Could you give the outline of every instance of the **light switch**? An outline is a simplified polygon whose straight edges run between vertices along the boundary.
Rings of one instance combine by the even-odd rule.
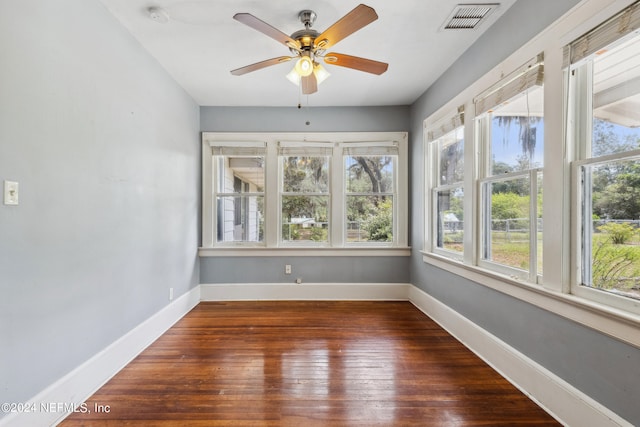
[[[19,205],[18,182],[8,181],[4,181],[4,205]]]

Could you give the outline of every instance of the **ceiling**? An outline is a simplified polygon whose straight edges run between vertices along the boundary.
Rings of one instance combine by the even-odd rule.
[[[324,65],[332,76],[320,85],[317,93],[302,96],[300,89],[284,78],[293,66],[293,60],[240,76],[231,75],[230,70],[275,57],[290,55],[289,49],[263,34],[233,19],[235,13],[248,12],[288,35],[303,28],[297,14],[304,9],[312,9],[318,15],[313,29],[322,32],[358,5],[358,1],[330,0],[299,1],[292,0],[101,0],[103,4],[180,85],[202,106],[294,106],[300,103],[309,106],[363,106],[410,105],[488,28],[517,0],[479,0],[472,3],[499,3],[498,7],[474,30],[442,30],[444,25],[456,6],[465,1],[443,0],[366,0],[366,4],[376,9],[379,19],[339,42],[329,50],[389,63],[388,72],[378,76],[338,66]],[[170,18],[166,24],[151,20],[147,11],[151,6],[164,8]]]

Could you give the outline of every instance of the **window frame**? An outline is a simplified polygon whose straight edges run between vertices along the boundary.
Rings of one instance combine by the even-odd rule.
[[[515,171],[498,175],[493,174],[491,162],[491,135],[493,115],[492,111],[535,88],[542,88],[544,100],[544,52],[541,52],[508,74],[474,98],[475,112],[476,116],[472,126],[475,126],[476,161],[479,166],[475,189],[478,193],[474,207],[479,222],[475,238],[477,254],[475,265],[484,269],[520,279],[536,285],[541,284],[544,277],[538,271],[537,239],[538,229],[537,213],[538,175],[544,173],[544,167],[535,167],[520,171]],[[483,256],[487,251],[487,235],[491,220],[490,205],[487,201],[486,188],[493,183],[522,178],[529,178],[529,269],[525,270],[487,259]],[[545,112],[543,107],[543,121],[545,118]]]
[[[591,273],[592,266],[587,264],[586,257],[591,258],[592,247],[586,248],[587,243],[585,227],[585,184],[582,171],[584,167],[609,164],[613,162],[640,158],[640,149],[596,156],[592,153],[594,109],[594,65],[593,61],[598,50],[609,48],[623,42],[629,38],[638,37],[633,28],[640,26],[640,3],[635,3],[564,47],[563,64],[567,89],[567,116],[570,123],[567,127],[566,143],[573,154],[570,163],[571,185],[571,245],[576,249],[572,252],[571,263],[572,267],[569,284],[569,292],[578,297],[616,309],[634,313],[640,313],[640,300],[594,288],[583,284],[583,276]],[[629,32],[621,34],[616,38],[612,35],[618,33],[611,28],[618,28],[617,23],[618,19],[629,19],[636,22],[628,27]],[[597,42],[585,47],[590,34],[595,34]],[[582,47],[577,51],[576,46]]]
[[[337,253],[356,256],[368,255],[409,256],[410,252],[408,242],[408,132],[330,132],[304,133],[232,133],[202,132],[202,245],[199,251],[200,256],[252,256],[284,254],[298,256],[328,255]],[[224,244],[215,240],[216,214],[213,193],[216,178],[212,152],[212,146],[244,144],[261,144],[266,148],[265,161],[265,180],[264,195],[265,201],[264,238],[262,243],[258,245],[253,242],[236,242]],[[279,152],[280,145],[302,148],[316,146],[331,147],[329,174],[330,191],[329,212],[330,223],[328,241],[321,244],[288,242],[282,241],[281,199],[282,171]],[[393,242],[346,242],[346,193],[344,171],[346,161],[342,151],[346,147],[376,147],[393,145],[397,151],[397,158],[394,168]]]
[[[425,121],[425,164],[431,173],[427,172],[424,180],[426,189],[425,196],[425,212],[429,212],[425,217],[425,249],[433,253],[463,263],[466,253],[470,253],[464,241],[468,240],[469,221],[463,221],[463,251],[459,252],[438,247],[438,235],[439,231],[438,194],[442,192],[462,188],[463,194],[466,194],[468,186],[464,182],[474,173],[466,168],[462,181],[442,184],[440,180],[440,165],[441,139],[453,132],[457,132],[459,128],[463,127],[463,154],[462,161],[464,165],[468,164],[468,128],[465,124],[465,105],[460,105],[453,111],[448,111],[443,118],[436,120],[431,124]],[[463,198],[463,210],[467,219],[466,212]]]

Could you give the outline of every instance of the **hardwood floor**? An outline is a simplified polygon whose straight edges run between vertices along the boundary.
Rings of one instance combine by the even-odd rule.
[[[86,402],[89,413],[74,413],[62,423],[62,427],[93,426],[278,426],[557,426],[556,421],[426,316],[408,302],[260,302],[202,302],[114,377]]]

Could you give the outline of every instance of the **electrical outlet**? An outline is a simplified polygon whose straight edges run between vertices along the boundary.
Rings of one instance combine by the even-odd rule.
[[[285,274],[292,274],[292,270],[291,265],[285,265]]]
[[[169,288],[169,301],[172,301],[174,297],[174,288]]]

